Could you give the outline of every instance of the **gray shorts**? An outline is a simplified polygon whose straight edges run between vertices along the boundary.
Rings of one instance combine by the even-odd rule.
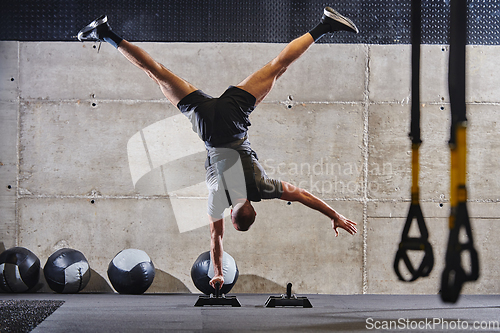
[[[229,207],[235,200],[243,198],[252,201],[260,201],[260,199],[270,199],[281,198],[283,191],[282,181],[269,178],[259,162],[256,153],[251,149],[249,140],[245,138],[217,148],[207,147],[208,153],[206,175],[206,181],[209,192],[209,198],[208,211],[209,215],[215,218],[219,218],[223,213],[224,209]],[[237,172],[226,176],[225,181],[221,181],[219,167],[216,161],[223,160],[228,160],[227,155],[227,151],[236,153],[236,158],[241,155],[242,174],[238,177]],[[223,166],[225,171],[229,166]],[[232,185],[227,186],[228,182]]]

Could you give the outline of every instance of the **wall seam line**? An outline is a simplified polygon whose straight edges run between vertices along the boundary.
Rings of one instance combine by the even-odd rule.
[[[17,113],[16,154],[16,183],[15,206],[15,217],[14,215],[15,222],[15,242],[16,246],[20,246],[20,222],[19,205],[20,195],[19,188],[20,182],[19,178],[20,172],[20,168],[21,160],[20,162],[21,132],[21,126],[20,107],[21,103],[20,92],[20,76],[21,78],[20,69],[20,54],[21,42],[17,41],[17,74],[16,103]]]
[[[368,147],[369,141],[369,130],[368,126],[369,124],[368,120],[369,116],[369,72],[370,50],[370,45],[365,45],[365,66],[364,99],[363,122],[363,174],[363,234],[362,269],[362,294],[366,294],[368,292],[367,271],[367,232],[368,228],[367,224],[368,184],[368,165],[369,151]]]

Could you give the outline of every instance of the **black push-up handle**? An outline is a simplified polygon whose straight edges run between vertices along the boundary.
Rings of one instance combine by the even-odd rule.
[[[216,282],[215,287],[215,296],[216,298],[220,298],[220,282]]]
[[[204,295],[200,296],[195,304],[196,307],[205,306],[222,306],[241,307],[241,305],[236,297],[237,296],[227,296],[221,293],[221,284],[218,282],[216,282],[215,287],[215,294],[208,295],[210,296]]]

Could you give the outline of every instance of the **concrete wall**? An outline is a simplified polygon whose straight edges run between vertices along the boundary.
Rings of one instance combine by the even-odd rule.
[[[247,234],[235,231],[228,220],[224,248],[237,260],[241,276],[233,292],[282,292],[289,281],[297,293],[437,293],[444,264],[449,208],[449,109],[447,85],[447,46],[422,46],[422,92],[421,199],[437,263],[429,278],[409,284],[399,282],[391,268],[409,205],[411,177],[409,127],[410,46],[404,45],[314,45],[277,83],[273,91],[251,116],[250,139],[269,175],[298,184],[324,199],[341,213],[358,222],[358,235],[350,236],[343,231],[337,239],[327,218],[296,203],[289,205],[279,200],[256,203],[257,222]],[[157,268],[157,277],[149,292],[197,292],[190,278],[190,267],[200,253],[209,250],[209,235],[205,212],[207,190],[204,185],[204,148],[191,131],[189,122],[165,99],[155,84],[106,43],[99,52],[93,43],[19,42],[0,42],[0,139],[0,240],[5,248],[19,245],[33,250],[44,264],[49,255],[63,246],[83,251],[93,270],[93,281],[86,291],[110,291],[106,271],[110,260],[123,248],[138,248],[147,252]],[[498,220],[500,145],[498,115],[500,111],[499,47],[471,46],[468,50],[468,155],[469,207],[476,245],[481,259],[481,276],[479,282],[466,284],[463,293],[484,294],[500,292],[498,257]],[[166,66],[207,93],[219,96],[229,84],[236,84],[273,58],[285,45],[269,44],[168,44],[140,43],[146,50]]]

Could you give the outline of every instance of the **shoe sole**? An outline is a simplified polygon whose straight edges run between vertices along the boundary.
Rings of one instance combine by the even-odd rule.
[[[84,28],[78,33],[77,37],[79,41],[82,41],[82,38],[86,38],[83,35],[91,31],[101,25],[107,22],[108,19],[106,15],[104,15],[93,21]]]
[[[324,15],[338,22],[347,26],[355,31],[355,33],[358,33],[359,31],[355,24],[349,19],[343,16],[332,8],[330,7],[325,7],[324,11]]]

